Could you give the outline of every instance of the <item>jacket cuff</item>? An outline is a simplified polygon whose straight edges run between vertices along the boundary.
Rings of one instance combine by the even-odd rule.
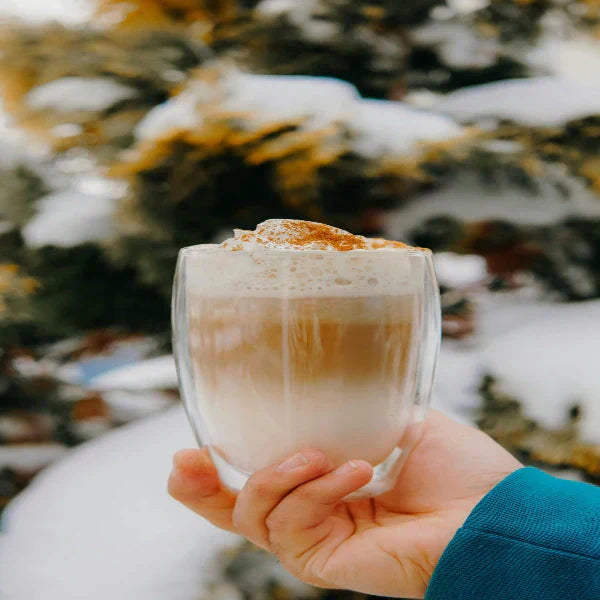
[[[426,600],[531,600],[600,600],[600,488],[587,484],[554,478],[531,467],[521,469],[508,476],[487,494],[474,509],[445,550],[434,572],[427,591]]]

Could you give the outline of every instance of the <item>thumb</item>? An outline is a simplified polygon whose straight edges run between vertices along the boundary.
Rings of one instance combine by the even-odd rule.
[[[236,498],[234,494],[221,486],[216,469],[208,453],[207,448],[183,450],[176,453],[173,460],[173,469],[168,480],[168,490],[170,495],[190,509],[211,522],[218,527],[231,531],[235,531],[232,521],[232,513]]]

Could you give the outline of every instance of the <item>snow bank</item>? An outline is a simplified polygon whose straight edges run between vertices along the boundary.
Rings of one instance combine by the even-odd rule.
[[[536,45],[525,54],[525,61],[533,68],[539,71],[572,80],[574,79],[586,83],[593,82],[600,85],[600,40],[594,37],[581,34],[566,38],[562,38],[556,35],[544,35]]]
[[[110,407],[110,414],[117,422],[122,423],[131,421],[154,414],[170,406],[174,403],[174,398],[163,392],[157,391],[146,391],[112,390],[103,392],[102,398],[106,404]]]
[[[432,406],[444,412],[456,420],[465,424],[474,425],[474,414],[480,403],[478,387],[484,373],[478,357],[478,347],[453,340],[444,340],[441,347],[436,374],[436,382],[432,400]]]
[[[477,314],[477,335],[469,342],[444,340],[440,356],[434,401],[435,406],[462,420],[470,420],[481,402],[477,390],[483,375],[487,373],[496,377],[504,390],[520,401],[525,414],[546,427],[559,428],[567,424],[569,408],[577,404],[581,410],[580,432],[585,441],[600,444],[600,377],[596,363],[600,354],[600,301],[563,304],[546,304],[498,294],[479,298]]]
[[[233,113],[250,114],[259,121],[269,122],[281,120],[307,119],[306,127],[317,127],[335,121],[347,120],[359,98],[357,91],[352,85],[336,79],[304,76],[280,76],[260,75],[232,72],[223,77],[221,88],[198,81],[192,82],[181,93],[150,111],[136,127],[136,136],[140,139],[156,138],[169,130],[201,126],[203,103],[207,104],[210,110],[214,110],[214,104],[218,102],[219,110]]]
[[[355,103],[359,97],[356,88],[350,84],[337,79],[323,77],[255,75],[240,73],[228,78],[227,83],[227,98],[224,105],[225,110],[245,112],[252,111],[263,114],[270,121],[308,117],[315,119],[315,127],[332,121],[346,119],[353,109]]]
[[[591,83],[563,77],[535,77],[531,78],[508,80],[464,88],[444,96],[434,109],[451,116],[462,122],[475,122],[482,119],[493,118],[503,119],[529,126],[562,126],[568,121],[592,115],[600,114],[600,84]]]
[[[457,69],[484,68],[492,66],[497,60],[503,48],[493,37],[486,37],[477,33],[472,26],[463,23],[450,21],[431,22],[414,30],[411,34],[412,39],[420,45],[437,46],[444,62],[448,65]],[[438,6],[438,15],[440,9],[445,11],[448,7]]]
[[[262,0],[255,6],[255,11],[258,13],[266,16],[283,14],[293,10],[296,4],[296,0]]]
[[[90,386],[99,390],[128,390],[132,391],[139,390],[176,389],[178,385],[177,375],[172,355],[167,355],[143,361],[130,365],[111,370],[91,380]]]
[[[490,0],[447,0],[447,5],[453,10],[457,13],[462,14],[468,14],[482,9],[489,5]]]
[[[301,2],[286,0],[263,0],[255,8],[256,12],[265,17],[275,17],[285,15],[288,21],[298,28],[304,38],[309,41],[318,42],[327,41],[341,33],[339,24],[330,20],[326,20],[320,17],[329,11],[330,7],[324,6],[322,0],[305,0]]]
[[[504,390],[521,400],[527,414],[540,423],[548,427],[559,427],[566,423],[569,409],[575,404],[581,407],[581,433],[587,441],[600,443],[600,376],[597,363],[600,356],[600,300],[582,303],[539,306],[532,312],[529,321],[494,339],[490,339],[482,354],[482,363],[485,370],[498,378]]]
[[[58,366],[54,366],[53,371],[54,376],[73,384],[87,386],[98,377],[108,372],[136,364],[144,360],[147,355],[155,349],[155,342],[150,338],[136,338],[117,342],[97,353],[88,354],[79,360],[65,363]],[[75,348],[79,348],[70,339],[62,341],[67,349],[70,342]],[[54,344],[55,351],[60,351],[61,342]]]
[[[37,87],[30,91],[25,98],[25,102],[28,107],[38,110],[52,110],[60,112],[68,112],[85,111],[96,112],[105,110],[122,101],[137,96],[137,90],[109,78],[64,77]]]
[[[134,132],[137,138],[141,140],[158,138],[166,132],[181,129],[191,129],[201,125],[202,119],[198,109],[201,101],[213,94],[207,86],[200,82],[194,82],[179,94],[150,110],[137,125]]]
[[[337,123],[346,124],[355,137],[353,144],[356,151],[365,155],[392,154],[403,155],[414,151],[419,144],[447,139],[459,136],[463,129],[447,116],[426,110],[420,110],[400,102],[363,99],[351,84],[333,78],[300,76],[272,76],[230,72],[224,76],[220,88],[197,81],[191,83],[180,94],[151,110],[137,126],[135,135],[141,140],[156,138],[170,131],[202,127],[203,111],[214,112],[216,105],[219,111],[251,116],[253,122],[260,124],[284,120],[301,120],[304,129],[314,129]]]
[[[428,111],[416,109],[402,102],[398,102],[375,100],[359,100],[350,121],[351,127],[359,136],[355,144],[356,150],[364,155],[393,154],[401,155],[411,153],[418,144],[443,140],[459,136],[462,130],[453,120],[443,115]]]
[[[435,270],[438,282],[443,285],[455,288],[466,287],[483,281],[487,276],[487,271],[486,262],[484,258],[478,255],[461,255],[450,252],[438,252],[433,255]]]
[[[39,247],[45,245],[53,245],[67,247],[90,241],[98,241],[103,240],[111,236],[115,230],[113,215],[117,202],[115,197],[85,194],[72,190],[66,190],[53,193],[42,198],[36,203],[36,213],[21,231],[28,246]]]
[[[7,17],[22,19],[37,24],[55,21],[68,26],[75,26],[82,25],[90,21],[94,14],[97,2],[93,0],[1,0],[0,5],[0,18]]]
[[[0,446],[0,468],[10,468],[20,472],[36,472],[66,454],[67,448],[57,443],[41,443],[37,444],[21,444]]]
[[[20,163],[25,163],[30,165],[49,155],[49,148],[42,142],[36,139],[33,139],[15,124],[14,119],[4,108],[2,99],[0,96],[0,169],[8,169],[12,168]]]
[[[201,81],[193,81],[179,94],[151,110],[138,125],[135,132],[138,139],[156,138],[168,131],[201,126],[204,104],[211,112],[217,104],[220,111],[245,114],[249,114],[260,123],[289,119],[307,119],[306,127],[313,127],[346,119],[358,97],[358,93],[352,85],[336,79],[299,76],[276,76],[247,74],[233,71],[224,76],[220,86],[209,85]]]
[[[66,458],[47,469],[8,508],[3,518],[4,531],[1,536],[0,573],[3,600],[166,600],[191,600],[201,597],[207,583],[220,575],[216,561],[216,553],[237,543],[238,537],[218,530],[168,497],[166,487],[172,454],[180,448],[195,445],[181,407],[157,416],[116,430],[71,452]]]
[[[539,189],[535,194],[519,189],[507,183],[492,187],[483,185],[477,176],[464,173],[446,187],[418,197],[402,207],[388,212],[384,224],[386,237],[393,239],[407,239],[410,232],[429,218],[447,215],[469,222],[492,219],[502,219],[526,225],[541,225],[555,223],[571,215],[578,215],[594,218],[600,217],[600,204],[597,196],[583,185],[579,180],[563,177],[563,182],[569,186],[569,193],[566,197],[547,181],[538,181]]]

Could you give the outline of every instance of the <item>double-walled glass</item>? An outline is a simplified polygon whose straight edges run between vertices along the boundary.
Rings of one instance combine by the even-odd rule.
[[[440,314],[439,295],[429,251],[409,248],[347,251],[287,250],[264,248],[236,251],[208,244],[181,249],[174,285],[173,310],[174,348],[182,393],[189,419],[200,443],[207,446],[225,485],[239,490],[252,473],[304,448],[317,448],[327,453],[336,466],[350,459],[363,459],[374,465],[374,479],[351,498],[375,496],[392,488],[405,458],[418,436],[430,399],[440,339]]]

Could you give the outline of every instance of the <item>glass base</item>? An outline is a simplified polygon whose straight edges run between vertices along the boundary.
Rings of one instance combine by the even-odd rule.
[[[383,461],[374,467],[373,474],[371,481],[361,488],[345,497],[343,501],[351,501],[378,496],[391,490],[395,484],[408,452],[397,446]],[[242,472],[235,468],[209,446],[209,452],[218,472],[223,485],[235,492],[240,491],[252,474]]]

